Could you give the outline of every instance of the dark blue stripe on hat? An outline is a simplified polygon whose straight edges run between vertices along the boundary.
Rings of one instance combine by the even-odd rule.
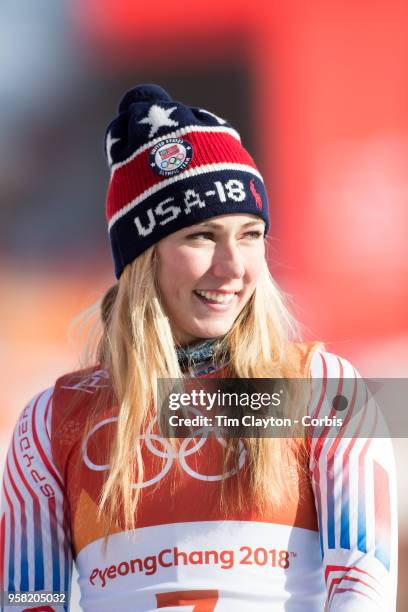
[[[145,199],[116,221],[109,232],[115,264],[115,274],[118,279],[126,265],[151,246],[166,236],[178,230],[218,215],[241,213],[251,214],[261,217],[266,223],[265,234],[269,228],[268,202],[263,182],[250,172],[233,170],[231,169],[211,172],[190,177],[171,184]]]

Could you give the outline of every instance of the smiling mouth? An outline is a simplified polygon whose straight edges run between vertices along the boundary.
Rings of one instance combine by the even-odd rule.
[[[194,290],[194,293],[200,298],[209,303],[218,304],[223,304],[227,305],[232,301],[236,294],[237,293],[221,293],[208,291]]]

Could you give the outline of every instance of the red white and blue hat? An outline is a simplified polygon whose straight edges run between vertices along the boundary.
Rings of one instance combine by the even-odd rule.
[[[125,266],[148,248],[166,236],[180,229],[218,215],[241,213],[257,215],[265,221],[265,235],[269,228],[268,204],[263,180],[252,158],[242,146],[238,132],[225,120],[206,110],[187,106],[174,100],[158,85],[140,85],[126,93],[119,106],[119,114],[108,126],[105,141],[105,149],[111,173],[107,196],[106,208],[109,232],[115,265],[115,275],[119,278]]]

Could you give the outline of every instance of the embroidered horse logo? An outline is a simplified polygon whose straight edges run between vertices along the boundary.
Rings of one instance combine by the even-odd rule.
[[[259,210],[262,210],[263,204],[262,205],[262,200],[260,195],[257,191],[253,179],[251,179],[250,184],[250,189],[253,196],[254,196],[256,205]]]

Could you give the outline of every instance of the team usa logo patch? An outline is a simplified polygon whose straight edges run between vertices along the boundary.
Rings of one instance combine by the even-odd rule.
[[[190,142],[182,139],[174,138],[170,138],[161,141],[154,146],[150,152],[149,157],[150,165],[155,172],[162,176],[172,176],[178,174],[187,168],[191,163],[193,156],[193,148]]]

